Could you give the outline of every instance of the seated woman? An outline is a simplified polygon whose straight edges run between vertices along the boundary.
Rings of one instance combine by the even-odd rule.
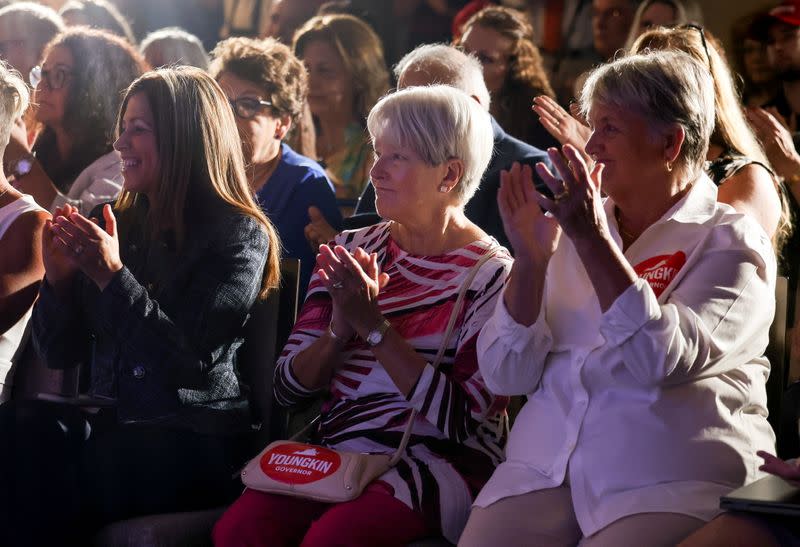
[[[51,217],[45,210],[38,206],[30,196],[22,194],[11,186],[4,174],[0,171],[0,268],[0,403],[9,399],[13,379],[12,370],[26,330],[32,306],[38,292],[38,288],[44,272],[41,253],[41,236],[45,221]],[[14,121],[26,111],[29,97],[27,86],[6,64],[0,62],[0,154],[7,143]]]
[[[790,230],[790,217],[780,189],[764,152],[747,122],[736,92],[730,70],[716,40],[699,26],[677,28],[655,28],[644,33],[635,41],[631,54],[660,50],[681,51],[689,54],[710,72],[714,85],[715,98],[714,105],[716,122],[706,157],[706,171],[718,187],[718,200],[731,205],[738,211],[752,216],[774,240],[778,250]],[[588,138],[587,129],[547,97],[537,99],[534,109],[543,118],[543,122],[561,142],[583,149]]]
[[[341,226],[341,219],[332,185],[322,168],[314,161],[297,153],[287,144],[282,141],[302,111],[308,91],[307,78],[305,68],[288,47],[271,38],[260,40],[245,38],[231,38],[220,43],[213,52],[214,60],[210,71],[226,93],[234,111],[246,161],[248,181],[260,204],[277,229],[287,256],[301,260],[300,287],[304,295],[315,263],[315,255],[304,234],[305,226],[310,222],[308,209],[315,206],[338,233]]]
[[[351,15],[336,14],[313,17],[295,33],[293,48],[295,53],[307,67],[309,80],[308,102],[316,130],[316,156],[325,167],[333,183],[344,212],[349,212],[369,179],[369,171],[372,160],[371,150],[364,126],[367,115],[375,103],[389,88],[389,80],[380,39],[366,23]]]
[[[31,84],[35,87],[36,119],[43,126],[30,151],[23,135],[14,133],[4,156],[4,163],[14,177],[14,185],[21,191],[32,195],[39,205],[51,211],[68,203],[86,216],[96,205],[116,198],[120,191],[122,178],[119,153],[113,150],[115,122],[124,91],[145,69],[145,63],[139,53],[125,40],[102,31],[76,27],[58,35],[47,47],[42,65],[31,70]]]
[[[774,310],[775,257],[768,236],[752,218],[716,201],[716,187],[702,169],[714,124],[714,85],[706,68],[687,54],[667,51],[627,57],[594,70],[582,91],[582,108],[593,130],[585,149],[597,163],[590,173],[580,153],[571,146],[549,152],[561,181],[540,165],[536,168],[555,195],[552,201],[534,191],[530,169],[513,168],[498,199],[516,259],[502,298],[480,334],[477,347],[480,369],[491,392],[507,395],[527,394],[527,401],[513,425],[504,461],[479,495],[459,545],[642,545],[674,545],[719,512],[719,496],[758,477],[758,449],[774,449],[774,435],[767,421],[765,384],[770,365],[763,355]]]
[[[0,407],[0,435],[5,447],[0,457],[0,545],[69,545],[102,523],[143,514],[210,508],[231,500],[239,490],[231,477],[242,464],[250,447],[251,426],[247,398],[239,383],[235,357],[242,340],[243,325],[254,301],[278,283],[278,242],[273,228],[255,202],[248,187],[234,119],[223,91],[204,71],[186,68],[149,72],[131,85],[122,102],[117,142],[124,163],[125,189],[115,206],[104,204],[99,224],[90,221],[69,204],[58,210],[44,232],[45,279],[32,318],[34,342],[45,363],[52,368],[88,367],[90,395],[110,406],[94,414],[64,404],[22,403]]]
[[[214,527],[215,545],[329,545],[332,537],[341,545],[400,545],[435,532],[455,542],[465,522],[473,496],[493,470],[502,453],[505,398],[495,398],[485,387],[475,360],[475,341],[505,280],[511,260],[504,248],[481,266],[469,289],[439,370],[429,363],[438,351],[459,289],[469,272],[484,254],[498,250],[498,244],[464,216],[463,210],[490,159],[493,141],[489,116],[476,101],[452,87],[407,88],[382,99],[369,115],[368,124],[377,159],[370,173],[377,190],[377,209],[388,222],[338,235],[334,246],[320,246],[320,269],[312,279],[307,299],[275,371],[275,395],[281,405],[295,405],[331,391],[322,415],[319,438],[323,445],[348,451],[392,454],[397,448],[413,408],[419,410],[406,452],[398,465],[377,479],[355,501],[334,505],[247,490]]]
[[[544,127],[530,107],[535,96],[544,95],[554,98],[555,94],[550,84],[538,49],[533,41],[533,31],[524,14],[515,10],[500,6],[488,6],[471,17],[464,26],[463,36],[455,43],[474,55],[482,62],[484,78],[492,98],[490,112],[499,124],[511,135],[543,150],[558,143]]]

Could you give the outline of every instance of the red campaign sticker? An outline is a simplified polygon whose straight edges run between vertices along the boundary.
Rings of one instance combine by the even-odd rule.
[[[288,484],[305,484],[317,481],[332,475],[339,468],[341,461],[339,454],[334,451],[322,447],[299,443],[286,443],[264,453],[260,461],[261,468],[265,474],[274,480]]]
[[[671,255],[660,255],[645,260],[634,266],[634,269],[638,276],[648,282],[656,297],[659,297],[678,272],[684,265],[686,261],[686,255],[681,251]]]

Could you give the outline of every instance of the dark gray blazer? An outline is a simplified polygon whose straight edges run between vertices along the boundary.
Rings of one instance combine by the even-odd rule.
[[[202,222],[189,236],[181,254],[174,252],[166,241],[143,245],[141,237],[119,242],[123,266],[103,292],[79,272],[69,300],[61,301],[45,281],[32,315],[34,344],[48,367],[63,369],[82,364],[88,367],[91,394],[117,399],[117,418],[121,423],[139,422],[191,429],[203,433],[234,433],[249,428],[248,400],[240,388],[236,372],[236,351],[242,343],[242,327],[260,289],[269,242],[263,228],[253,218],[233,212]]]

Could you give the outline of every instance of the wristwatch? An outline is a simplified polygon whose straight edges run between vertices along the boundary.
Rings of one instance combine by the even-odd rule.
[[[390,322],[384,318],[380,324],[368,333],[365,340],[370,347],[374,347],[381,343],[386,333],[391,326]]]
[[[10,169],[11,173],[16,181],[30,172],[33,166],[34,158],[31,154],[27,156],[24,156],[17,160]]]

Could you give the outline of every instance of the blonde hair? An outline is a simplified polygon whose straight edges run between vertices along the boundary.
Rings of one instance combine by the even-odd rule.
[[[688,54],[703,65],[711,75],[714,87],[714,95],[715,129],[710,142],[768,165],[770,165],[762,148],[746,120],[733,80],[731,73],[717,40],[708,32],[704,31],[707,48],[703,47],[703,38],[698,27],[687,27],[683,28],[656,28],[643,33],[634,43],[630,53],[643,53],[649,50],[677,50]]]
[[[675,50],[685,52],[704,65],[711,76],[714,84],[715,128],[711,138],[712,143],[761,163],[769,169],[781,201],[781,215],[773,241],[775,249],[779,251],[792,232],[792,224],[790,208],[785,191],[775,178],[763,148],[746,120],[741,101],[734,85],[733,78],[721,46],[714,36],[706,31],[701,35],[701,27],[668,28],[653,29],[644,33],[635,41],[631,51],[638,54],[649,50]],[[707,48],[703,48],[703,38],[705,38]]]
[[[447,85],[433,85],[407,88],[383,97],[371,111],[367,120],[367,126],[373,141],[377,138],[388,138],[402,146],[411,148],[428,166],[440,165],[453,158],[461,160],[464,167],[464,174],[453,190],[462,205],[466,204],[476,191],[491,158],[493,147],[493,135],[489,113],[463,91]]]
[[[146,218],[137,219],[148,227],[151,240],[167,226],[174,229],[179,250],[184,241],[193,215],[213,213],[228,208],[253,218],[262,226],[268,236],[269,247],[260,296],[265,297],[268,291],[279,284],[280,241],[274,228],[255,201],[246,178],[240,141],[232,111],[224,93],[212,77],[198,68],[185,66],[148,72],[132,83],[124,97],[117,125],[118,131],[131,96],[141,93],[146,98],[153,114],[161,170],[154,204],[150,203]],[[139,211],[141,195],[123,190],[117,202],[120,211]]]
[[[16,119],[20,117],[27,110],[29,103],[29,90],[19,73],[4,61],[0,61],[0,154],[1,156],[8,144],[12,127]]]
[[[354,95],[354,112],[358,122],[362,127],[370,110],[377,101],[389,88],[389,77],[381,41],[371,27],[359,18],[344,14],[332,14],[313,17],[295,32],[293,43],[293,49],[298,58],[302,58],[305,48],[312,42],[320,40],[329,44],[337,51],[348,72],[353,85]]]

